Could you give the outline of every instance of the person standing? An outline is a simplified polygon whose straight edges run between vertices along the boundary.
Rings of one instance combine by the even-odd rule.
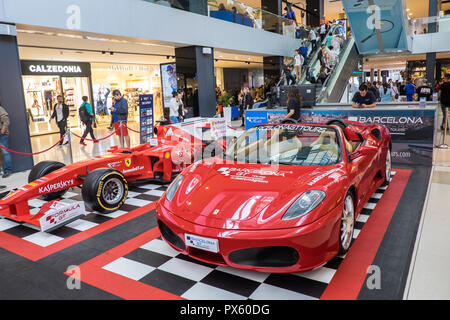
[[[183,95],[184,93],[180,90],[178,90],[177,98],[178,108],[178,116],[179,122],[183,122],[187,113],[187,111],[184,106],[183,99]]]
[[[414,101],[414,98],[416,86],[411,82],[411,79],[408,79],[405,87],[405,91],[408,103]]]
[[[67,129],[67,120],[69,116],[70,111],[68,106],[64,103],[64,100],[62,95],[58,95],[57,98],[57,104],[55,104],[53,113],[51,117],[51,119],[55,118],[58,127],[60,132],[60,138],[61,140],[66,133]],[[64,143],[62,139],[59,144],[60,146]],[[68,140],[64,144],[64,145],[68,144]]]
[[[433,92],[432,88],[428,85],[425,79],[423,79],[418,82],[419,87],[417,87],[416,92],[418,96],[418,98],[419,102],[421,98],[425,98],[427,102],[428,101],[432,101]]]
[[[285,62],[283,66],[281,74],[281,78],[283,78],[284,75],[286,78],[286,84],[288,85],[295,84],[295,78],[292,74],[292,68],[290,64],[289,65],[289,61],[285,60]]]
[[[115,112],[116,122],[114,122],[115,131],[116,135],[121,136],[122,132],[124,139],[126,148],[130,148],[130,138],[128,132],[127,126],[128,114],[128,103],[119,90],[113,90],[113,96],[116,101],[111,110],[114,114]]]
[[[302,55],[304,59],[304,64],[307,65],[308,63],[308,46],[307,48],[306,43],[307,42],[303,41],[301,47],[299,48],[301,56]]]
[[[317,49],[317,37],[314,28],[311,28],[310,33],[309,31],[308,39],[311,43],[312,45],[312,49],[311,54],[314,53]]]
[[[444,82],[440,85],[439,90],[439,100],[441,104],[441,108],[443,113],[443,120],[441,126],[441,130],[444,130],[444,127],[446,115],[450,106],[450,73],[446,73],[445,76]],[[447,123],[447,129],[448,127],[448,121]]]
[[[173,91],[172,94],[173,97],[170,100],[169,105],[170,113],[169,118],[170,116],[170,121],[175,124],[178,123],[179,123],[179,110],[178,97],[178,93],[175,91]]]
[[[321,25],[320,28],[320,32],[319,30],[321,41],[322,44],[326,36],[327,32],[327,25],[325,21],[326,20],[323,20]]]
[[[287,108],[287,112],[288,112],[284,120],[291,119],[296,121],[300,121],[301,114],[302,98],[302,97],[297,86],[290,88],[288,93]]]
[[[391,89],[390,85],[387,83],[383,83],[382,88],[379,89],[380,93],[380,102],[385,103],[393,102],[392,90]]]
[[[304,63],[304,59],[302,55],[301,56],[299,50],[295,50],[294,61],[294,66],[296,73],[297,83],[299,83],[301,78],[301,73],[302,67]]]
[[[251,95],[248,87],[244,87],[243,92],[243,99],[242,97],[243,102],[241,111],[242,117],[242,126],[245,126],[245,111],[248,110],[252,109],[254,102],[254,101]]]
[[[10,122],[9,115],[5,109],[2,106],[1,99],[0,101],[0,145],[5,148],[9,148],[9,128]],[[12,164],[11,155],[9,151],[2,149],[3,154],[4,158],[4,163],[3,178],[8,178],[12,173]],[[0,189],[5,189],[3,188],[0,187]]]
[[[79,109],[79,114],[81,122],[85,125],[85,130],[80,141],[80,145],[86,146],[86,144],[84,140],[89,133],[94,143],[98,143],[99,141],[95,138],[92,126],[93,118],[94,120],[94,115],[92,110],[92,106],[88,103],[88,99],[87,95],[82,97],[83,102]]]

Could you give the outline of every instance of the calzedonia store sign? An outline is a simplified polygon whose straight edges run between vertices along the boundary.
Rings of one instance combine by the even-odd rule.
[[[62,76],[85,77],[89,77],[91,74],[91,68],[89,63],[71,62],[40,61],[21,60],[22,74],[25,75],[55,75]]]

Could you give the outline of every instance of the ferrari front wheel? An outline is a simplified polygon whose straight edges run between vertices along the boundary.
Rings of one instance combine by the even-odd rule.
[[[128,184],[123,174],[117,170],[109,169],[97,169],[88,174],[83,184],[82,191],[82,196],[86,205],[93,210],[103,213],[109,213],[118,210],[124,203],[127,197],[128,191]]]
[[[341,223],[339,247],[339,254],[343,254],[347,253],[350,247],[352,241],[354,230],[355,220],[355,216],[354,201],[352,193],[348,192],[345,198],[344,203],[344,207],[342,213],[341,219]]]
[[[389,149],[388,149],[386,157],[385,170],[385,176],[384,185],[387,185],[390,181],[391,174],[392,168],[392,164],[391,153]]]

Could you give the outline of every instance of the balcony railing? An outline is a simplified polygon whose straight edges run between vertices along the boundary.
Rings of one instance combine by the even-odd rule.
[[[444,16],[439,16],[419,18],[409,20],[412,35],[424,34],[435,33],[446,32],[450,32],[450,15],[442,15]]]

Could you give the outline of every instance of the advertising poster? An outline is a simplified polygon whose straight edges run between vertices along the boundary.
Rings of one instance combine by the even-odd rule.
[[[153,137],[154,124],[153,109],[153,94],[146,95],[139,95],[139,99],[140,121],[140,143],[142,144],[149,143],[151,138]]]
[[[96,115],[110,115],[110,110],[109,110],[112,104],[112,100],[111,87],[109,84],[93,84],[93,95],[95,111]]]
[[[355,121],[370,124],[381,124],[387,127],[390,132],[393,144],[392,155],[393,162],[398,164],[423,165],[431,166],[432,162],[434,139],[434,134],[435,109],[414,108],[397,110],[369,110],[347,109],[340,110],[317,110],[303,109],[301,117],[303,123],[324,123],[332,119],[341,119],[345,121]],[[246,114],[246,131],[257,124],[279,123],[283,120],[287,112],[280,110],[258,111],[249,110]]]
[[[161,75],[162,87],[164,106],[166,108],[168,107],[170,100],[173,97],[172,93],[178,89],[177,84],[176,68],[176,64],[162,64],[160,65],[161,69]]]

